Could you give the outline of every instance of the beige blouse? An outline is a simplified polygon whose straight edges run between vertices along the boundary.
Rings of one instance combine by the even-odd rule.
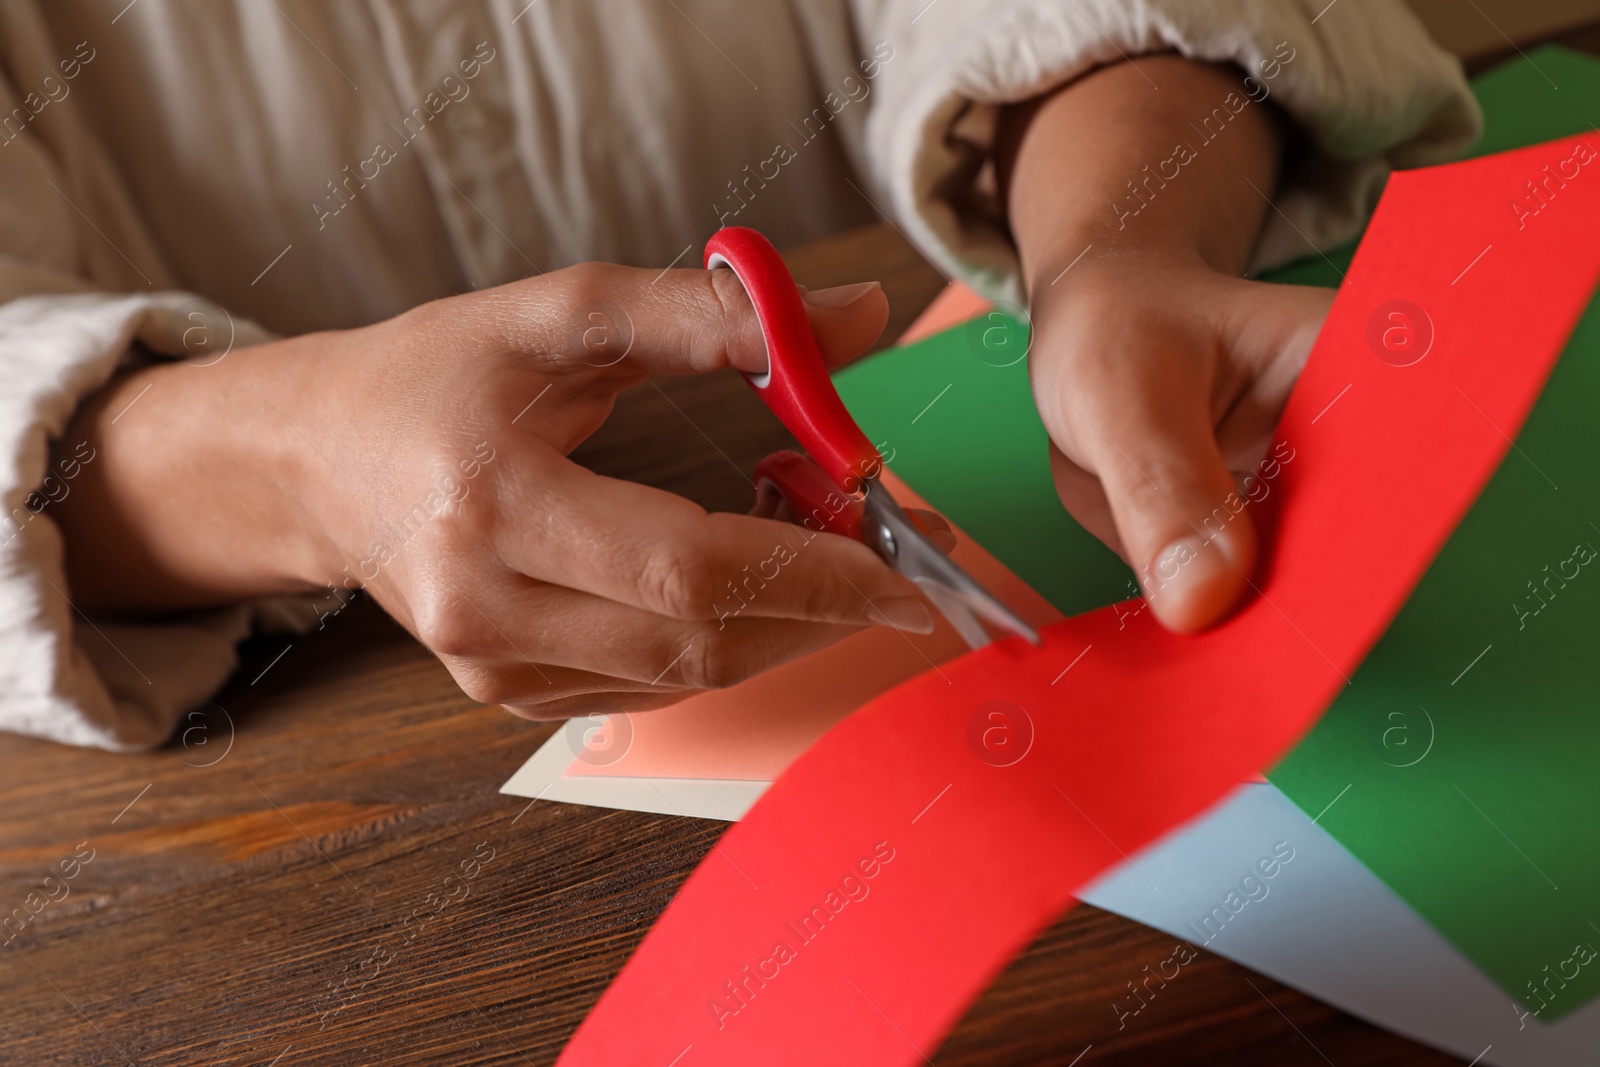
[[[1256,259],[1262,267],[1350,237],[1370,208],[1389,168],[1444,160],[1474,140],[1480,120],[1458,66],[1394,0],[930,0],[0,0],[0,494],[0,728],[113,749],[161,744],[184,713],[216,691],[236,664],[232,644],[261,621],[301,627],[315,620],[304,604],[247,605],[156,626],[113,625],[74,612],[49,503],[71,491],[70,470],[47,470],[47,439],[60,434],[79,401],[114,373],[135,337],[154,351],[182,355],[187,330],[227,331],[235,346],[302,331],[367,323],[435,298],[593,259],[659,267],[694,263],[710,232],[731,222],[759,227],[783,248],[886,215],[943,267],[991,294],[1020,299],[1014,252],[988,197],[995,109],[1058,85],[1097,65],[1165,49],[1240,66],[1242,91],[1271,95],[1302,126],[1318,160],[1279,193]]]

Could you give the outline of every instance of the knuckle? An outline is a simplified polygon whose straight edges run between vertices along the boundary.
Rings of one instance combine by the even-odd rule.
[[[565,719],[573,716],[582,700],[575,698],[565,698],[556,700],[542,701],[508,700],[499,702],[512,716],[531,721],[548,721]]]
[[[712,690],[729,688],[748,679],[754,672],[736,644],[714,630],[697,636],[680,662],[682,684],[690,688]]]
[[[850,587],[853,581],[858,588],[872,592],[883,586],[885,578],[893,574],[867,546],[838,535],[827,534],[817,536],[823,551],[808,558],[800,557],[797,565],[777,574],[772,581],[786,583],[785,593],[795,605],[799,617],[810,619],[834,618],[862,601],[863,594]]]
[[[446,594],[432,596],[413,611],[413,622],[419,642],[440,657],[470,657],[479,651],[482,643],[481,620],[474,609],[458,596]]]
[[[908,581],[887,565],[866,545],[840,535],[824,534],[816,536],[811,553],[797,555],[795,564],[778,573],[774,582],[788,582],[786,593],[794,602],[799,618],[829,620],[859,617],[868,606],[868,598],[886,594],[907,595],[911,592]]]
[[[753,309],[748,293],[738,275],[732,269],[717,269],[703,273],[701,282],[709,291],[708,305],[730,323],[738,321]]]
[[[458,686],[467,697],[477,703],[486,705],[505,704],[516,701],[521,695],[506,674],[495,669],[464,663],[450,665],[450,671]]]
[[[565,720],[584,716],[595,710],[597,694],[589,692],[563,694],[539,700],[530,699],[505,704],[506,710],[517,717],[537,721]],[[644,694],[624,692],[600,694],[617,710],[625,714],[663,707],[683,699],[683,694],[674,691],[657,694]]]
[[[714,328],[702,333],[703,345],[707,350],[696,353],[697,362],[718,367],[724,363],[742,363],[735,356],[736,350],[742,355],[764,350],[754,306],[742,282],[731,269],[704,271],[702,284],[710,291],[706,302],[714,318]]]
[[[390,511],[389,527],[392,539],[404,550],[432,567],[470,560],[493,535],[498,513],[486,492],[476,492],[468,480],[441,466],[431,485],[410,497],[408,506]]]
[[[432,300],[417,304],[403,311],[388,321],[398,328],[400,334],[416,334],[426,337],[436,336],[443,321],[456,306],[451,297],[438,300]]]
[[[468,559],[482,552],[482,546],[494,537],[501,516],[493,498],[494,476],[484,479],[483,488],[474,487],[467,478],[445,468],[423,499],[423,509],[429,517],[427,525],[421,528],[421,546],[426,558]],[[478,466],[477,473],[481,473],[488,460]],[[416,518],[415,508],[411,518]]]
[[[648,610],[677,619],[703,619],[711,617],[714,594],[714,582],[705,563],[691,554],[672,548],[661,548],[649,554],[640,570],[637,582],[641,602]]]
[[[575,305],[583,305],[601,300],[615,289],[618,269],[615,265],[601,262],[588,261],[565,268],[559,272],[566,300]]]
[[[627,306],[635,302],[631,289],[638,283],[631,269],[613,264],[588,262],[560,271],[559,293],[563,314],[562,335],[552,338],[554,350],[563,357],[589,368],[603,370],[620,364],[633,350],[636,330],[632,315]]]

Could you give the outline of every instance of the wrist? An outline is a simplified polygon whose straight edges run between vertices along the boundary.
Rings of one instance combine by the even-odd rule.
[[[80,607],[112,611],[176,610],[225,604],[252,597],[309,591],[324,584],[325,542],[299,491],[318,477],[305,457],[311,450],[280,411],[297,407],[299,375],[279,343],[238,350],[212,366],[164,363],[120,375],[82,406],[55,448],[63,456],[87,446],[94,454],[54,514],[67,544],[66,569]]]
[[[1025,283],[1029,292],[1070,278],[1065,272],[1088,259],[1111,256],[1155,256],[1167,261],[1192,261],[1231,275],[1242,271],[1253,248],[1275,182],[1280,147],[1276,122],[1266,103],[1246,103],[1221,136],[1202,141],[1191,123],[1215,102],[1240,99],[1238,70],[1159,54],[1097,70],[1051,94],[1004,112],[998,138],[1000,175]]]
[[[1123,239],[1105,229],[1097,217],[1072,221],[1046,241],[1037,242],[1024,265],[1023,284],[1034,301],[1047,300],[1079,291],[1088,276],[1111,277],[1156,270],[1165,276],[1189,272],[1209,275],[1218,273],[1199,242],[1170,232],[1146,234]]]

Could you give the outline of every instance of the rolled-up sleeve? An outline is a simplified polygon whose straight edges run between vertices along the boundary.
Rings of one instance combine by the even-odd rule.
[[[8,127],[0,136],[0,380],[0,498],[0,729],[81,745],[128,751],[158,745],[169,737],[184,714],[211,697],[237,665],[234,644],[259,623],[304,627],[315,615],[290,616],[287,602],[252,604],[139,625],[92,618],[77,609],[65,573],[63,539],[50,508],[73,492],[73,479],[96,458],[92,441],[64,442],[52,459],[51,443],[63,436],[79,403],[135,360],[192,355],[197,328],[220,330],[235,347],[266,340],[269,334],[187,293],[161,290],[163,279],[144,276],[130,263],[102,271],[96,262],[123,254],[83,211],[115,215],[115,206],[95,202],[95,189],[76,187],[37,136]],[[27,102],[0,78],[0,114],[10,115]]]
[[[1046,93],[1100,66],[1163,51],[1239,67],[1242,98],[1273,100],[1298,127],[1307,154],[1286,172],[1256,249],[1252,270],[1264,269],[1346,241],[1359,232],[1391,169],[1442,162],[1461,154],[1481,133],[1482,116],[1456,59],[1442,50],[1398,0],[1117,0],[854,0],[858,32],[865,39],[894,41],[898,56],[884,67],[865,137],[871,176],[912,238],[939,264],[989,296],[1022,301],[1017,259],[995,195],[993,177],[994,134],[999,107]],[[1198,123],[1210,108],[1194,101]]]

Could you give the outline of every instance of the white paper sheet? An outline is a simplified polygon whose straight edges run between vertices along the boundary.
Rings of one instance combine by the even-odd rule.
[[[766,788],[769,782],[706,779],[564,776],[565,769],[577,758],[565,730],[558,730],[499,790],[504,794],[610,808],[734,821],[739,820]]]

